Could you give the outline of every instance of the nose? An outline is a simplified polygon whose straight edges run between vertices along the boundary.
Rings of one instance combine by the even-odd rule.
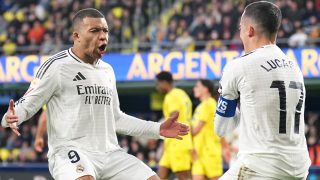
[[[106,41],[108,38],[108,32],[101,31],[99,35],[99,40],[104,41]]]

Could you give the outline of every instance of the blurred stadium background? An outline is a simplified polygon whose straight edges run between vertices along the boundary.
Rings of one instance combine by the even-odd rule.
[[[198,78],[208,78],[218,82],[224,65],[228,61],[242,54],[242,46],[239,38],[238,23],[245,5],[253,1],[237,0],[77,0],[0,0],[0,117],[5,113],[10,98],[17,100],[24,94],[33,75],[39,65],[51,55],[63,49],[71,47],[71,20],[75,11],[87,7],[95,7],[105,14],[110,30],[108,52],[102,59],[113,65],[118,81],[118,88],[122,110],[127,113],[145,119],[160,121],[162,117],[161,106],[163,96],[157,93],[154,86],[154,75],[162,69],[169,70],[173,73],[176,80],[176,85],[186,90],[192,98],[194,107],[199,103],[193,96],[192,88]],[[320,179],[320,146],[319,142],[320,130],[319,112],[320,106],[320,0],[271,0],[280,7],[283,15],[282,25],[278,35],[278,45],[291,57],[298,62],[304,75],[307,92],[305,114],[306,134],[312,165],[309,180]],[[51,179],[47,167],[46,149],[43,153],[35,153],[33,146],[39,113],[20,127],[21,136],[17,137],[8,129],[0,128],[0,179]],[[161,141],[119,136],[119,142],[122,147],[156,170],[161,152]],[[225,170],[227,169],[237,150],[236,139],[236,133],[227,138],[229,145],[223,148]]]

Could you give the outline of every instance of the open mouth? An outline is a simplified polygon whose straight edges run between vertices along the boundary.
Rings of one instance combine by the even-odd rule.
[[[100,52],[105,52],[106,50],[107,45],[105,44],[103,44],[98,47],[98,48]]]

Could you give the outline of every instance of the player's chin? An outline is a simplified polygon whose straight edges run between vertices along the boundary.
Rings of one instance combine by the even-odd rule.
[[[95,58],[100,58],[98,59],[102,58],[102,56],[107,52],[103,51],[98,50],[98,52],[97,50],[94,54]]]

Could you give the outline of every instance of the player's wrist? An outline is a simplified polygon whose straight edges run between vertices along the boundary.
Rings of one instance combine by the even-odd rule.
[[[43,137],[40,135],[36,135],[35,138],[37,140],[43,140]]]
[[[164,132],[163,127],[163,123],[161,123],[159,127],[159,136],[161,137],[165,137],[163,136]]]

